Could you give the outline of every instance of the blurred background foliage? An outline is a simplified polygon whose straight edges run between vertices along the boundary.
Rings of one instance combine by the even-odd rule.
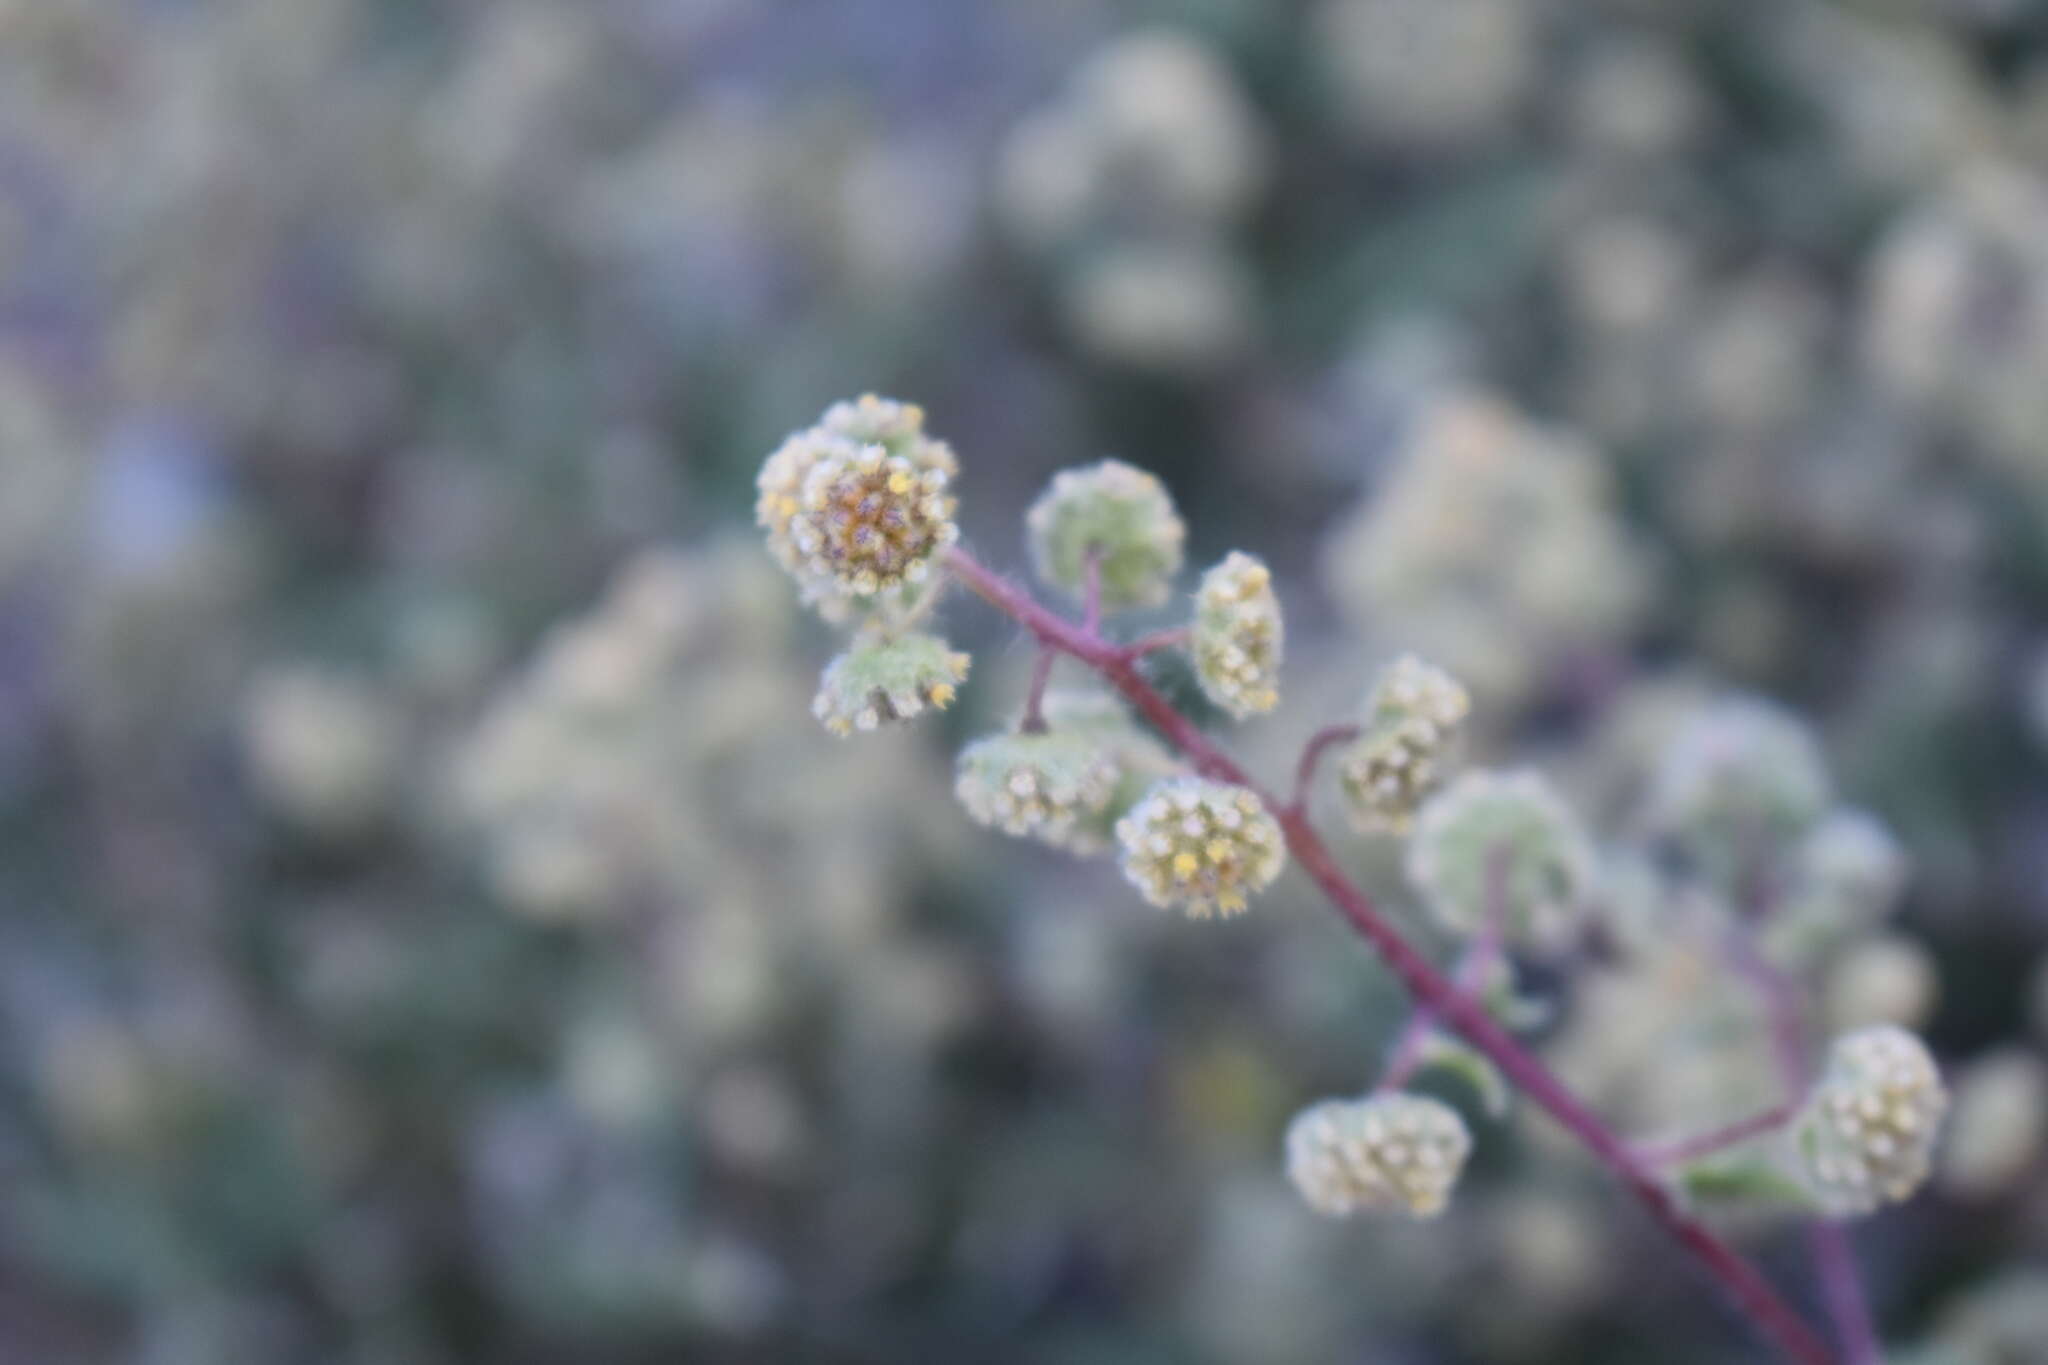
[[[952,808],[947,753],[1019,696],[1029,653],[996,624],[955,613],[977,674],[953,713],[900,734],[838,742],[807,715],[825,644],[745,525],[761,456],[832,400],[868,389],[919,399],[960,454],[967,536],[998,564],[1021,564],[1019,509],[1056,467],[1115,453],[1162,475],[1188,517],[1195,563],[1243,546],[1273,563],[1291,616],[1287,708],[1240,737],[1267,774],[1398,649],[1428,652],[1473,685],[1482,756],[1532,752],[1610,820],[1683,700],[1719,683],[1771,693],[1812,717],[1846,796],[1891,824],[1915,867],[1903,921],[1827,998],[1920,1020],[1983,1118],[1930,1195],[1858,1239],[1889,1335],[1949,1362],[2048,1360],[2048,1196],[2041,1163],[2048,1014],[2048,10],[2033,0],[679,0],[0,0],[0,1360],[29,1362],[1109,1361],[1735,1361],[1751,1348],[1585,1163],[1490,1126],[1453,1212],[1426,1228],[1316,1222],[1277,1169],[1286,1115],[1364,1082],[1402,1007],[1388,979],[1296,880],[1229,926],[1170,924],[1107,869],[1000,842]],[[1565,1042],[1652,1029],[1653,989],[1563,1009]],[[1356,839],[1345,855],[1399,903],[1388,850]],[[1798,1259],[1763,1229],[1753,1243],[1802,1295]]]

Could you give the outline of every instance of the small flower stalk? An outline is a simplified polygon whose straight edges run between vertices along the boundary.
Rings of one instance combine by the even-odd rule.
[[[1280,700],[1277,683],[1284,639],[1282,612],[1267,566],[1255,557],[1235,551],[1205,574],[1196,595],[1196,610],[1189,643],[1197,678],[1206,697],[1238,720],[1272,710]]]
[[[1182,566],[1185,527],[1163,485],[1153,476],[1119,460],[1108,460],[1059,473],[1025,515],[1034,570],[1041,580],[1079,600],[1086,592],[1090,554],[1097,558],[1101,606],[1107,609],[1160,606],[1168,599],[1173,578]]]
[[[1810,1095],[1795,1128],[1795,1142],[1809,1185],[1825,1207],[1838,1216],[1868,1215],[1887,1203],[1907,1200],[1926,1180],[1940,1123],[1948,1106],[1948,1096],[1932,1057],[1917,1036],[1895,1026],[1879,1025],[1844,1035],[1831,1046],[1826,1074]]]
[[[843,738],[856,732],[873,732],[886,723],[910,720],[928,709],[945,710],[953,701],[958,684],[967,678],[971,659],[938,637],[921,633],[910,633],[894,639],[878,636],[860,639],[826,666],[812,707],[814,716],[832,733]]]
[[[1291,1122],[1284,1138],[1287,1177],[1311,1209],[1330,1218],[1370,1212],[1395,1212],[1422,1221],[1441,1214],[1469,1156],[1473,1140],[1464,1119],[1451,1107],[1428,1097],[1395,1091],[1356,1100],[1324,1100],[1303,1110]]]
[[[1458,746],[1471,705],[1469,693],[1453,676],[1411,654],[1400,656],[1382,672],[1368,696],[1360,738],[1340,757],[1339,778],[1353,824],[1364,833],[1406,834],[1421,803],[1438,789]]]
[[[1032,838],[1052,846],[1082,853],[1102,852],[1104,845],[1093,826],[1116,793],[1122,773],[1111,755],[1099,742],[1081,733],[1066,731],[996,734],[970,744],[957,758],[955,794],[971,818],[980,824],[1019,838]]]
[[[1285,861],[1283,832],[1258,796],[1247,788],[1198,778],[1174,778],[1157,784],[1116,826],[1125,876],[1154,906],[1182,908],[1193,919],[1235,915],[1246,910],[1250,895],[1265,889],[1277,878]]]

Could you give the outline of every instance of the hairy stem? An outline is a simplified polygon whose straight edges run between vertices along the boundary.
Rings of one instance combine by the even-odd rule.
[[[1114,644],[1050,611],[1021,589],[956,547],[946,555],[949,569],[963,583],[1047,645],[1095,669],[1203,775],[1251,789],[1278,817],[1293,857],[1336,908],[1370,944],[1417,1002],[1432,1007],[1445,1024],[1474,1046],[1610,1170],[1646,1210],[1724,1290],[1750,1323],[1786,1359],[1804,1365],[1836,1365],[1833,1353],[1753,1267],[1716,1234],[1685,1211],[1653,1169],[1478,1004],[1466,996],[1378,913],[1369,898],[1346,876],[1301,807],[1282,806],[1142,677],[1136,665],[1144,650]]]

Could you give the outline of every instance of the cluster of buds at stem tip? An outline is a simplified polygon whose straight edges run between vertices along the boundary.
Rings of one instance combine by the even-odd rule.
[[[1267,888],[1278,876],[1285,861],[1282,831],[1257,794],[1247,788],[1200,778],[1180,777],[1160,781],[1115,825],[1125,875],[1151,904],[1164,908],[1179,906],[1192,918],[1236,915],[1247,908],[1249,895]]]
[[[1457,1111],[1434,1099],[1392,1090],[1357,1100],[1324,1100],[1300,1111],[1291,1122],[1285,1137],[1286,1174],[1304,1200],[1314,1211],[1334,1218],[1369,1211],[1401,1211],[1416,1219],[1432,1218],[1443,1210],[1473,1145],[1469,1129]]]
[[[1277,682],[1284,637],[1281,610],[1268,567],[1255,557],[1235,551],[1205,573],[1198,589],[1189,645],[1198,681],[1206,697],[1238,719],[1271,710],[1279,701]]]
[[[1808,1097],[1793,1131],[1799,1157],[1811,1189],[1830,1211],[1843,1216],[1869,1214],[1885,1203],[1907,1200],[1927,1178],[1934,1142],[1949,1100],[1937,1068],[1923,1043],[1912,1032],[1882,1024],[1841,1036],[1831,1046],[1827,1071]]]
[[[915,405],[869,395],[832,405],[814,426],[793,433],[766,459],[757,479],[756,519],[777,562],[797,581],[803,598],[831,622],[845,624],[859,610],[867,612],[854,641],[824,669],[812,712],[831,733],[844,736],[948,706],[969,668],[969,658],[934,635],[909,628],[937,602],[933,562],[958,536],[949,487],[958,465],[950,446],[924,433],[924,411]]]
[[[1339,777],[1351,818],[1361,832],[1406,834],[1420,803],[1438,789],[1452,760],[1471,706],[1469,693],[1455,677],[1409,653],[1395,659],[1379,676],[1365,702],[1365,719],[1358,739],[1346,749],[1339,761]]]

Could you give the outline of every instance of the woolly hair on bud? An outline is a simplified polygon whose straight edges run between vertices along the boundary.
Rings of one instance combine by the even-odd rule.
[[[1235,550],[1204,575],[1196,595],[1190,646],[1196,677],[1206,697],[1237,719],[1272,710],[1280,700],[1277,684],[1284,640],[1283,616],[1268,567],[1259,559]]]
[[[1182,565],[1185,527],[1163,485],[1154,476],[1120,461],[1107,459],[1095,465],[1059,472],[1025,515],[1033,567],[1041,580],[1078,598],[1085,592],[1089,554],[1098,556],[1101,603],[1106,608],[1159,606],[1167,600],[1172,580]]]
[[[961,751],[956,762],[955,794],[971,818],[982,825],[1080,853],[1101,852],[1105,846],[1097,829],[1097,820],[1116,793],[1121,774],[1113,756],[1098,739],[1077,731],[999,733],[976,741]]]
[[[1159,781],[1116,825],[1116,836],[1122,848],[1122,868],[1128,880],[1156,907],[1181,907],[1192,918],[1235,915],[1247,908],[1249,895],[1267,888],[1278,876],[1286,859],[1281,828],[1255,793],[1246,788],[1189,776]]]
[[[1434,1099],[1402,1092],[1387,1092],[1356,1100],[1324,1100],[1299,1112],[1289,1125],[1285,1139],[1286,1169],[1291,1182],[1312,1210],[1333,1218],[1378,1211],[1400,1212],[1417,1219],[1433,1218],[1444,1209],[1473,1145],[1469,1129],[1459,1112]]]
[[[1534,947],[1554,946],[1573,926],[1597,867],[1590,844],[1572,812],[1543,777],[1531,771],[1501,773],[1482,771],[1464,774],[1420,808],[1407,851],[1406,874],[1434,916],[1450,931],[1466,936],[1478,932],[1497,909],[1503,921],[1497,927],[1511,941]]]
[[[827,665],[811,709],[828,731],[843,737],[856,731],[874,731],[884,723],[911,719],[929,708],[943,710],[951,703],[957,685],[966,679],[971,659],[936,636],[911,632],[896,638],[874,637],[860,639]]]

